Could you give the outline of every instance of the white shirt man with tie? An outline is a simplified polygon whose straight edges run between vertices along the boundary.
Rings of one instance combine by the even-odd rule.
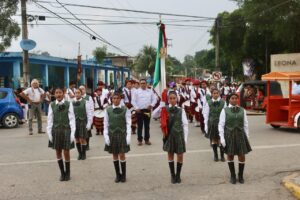
[[[136,111],[138,128],[138,144],[140,147],[143,143],[142,144],[143,138],[144,140],[146,145],[151,145],[151,142],[149,141],[150,137],[150,125],[151,113],[152,109],[155,105],[157,100],[152,90],[147,88],[147,84],[145,79],[141,79],[140,82],[140,88],[135,91],[133,95],[132,102],[133,107]],[[143,129],[143,126],[145,126],[144,129],[144,137],[143,137],[142,133]]]

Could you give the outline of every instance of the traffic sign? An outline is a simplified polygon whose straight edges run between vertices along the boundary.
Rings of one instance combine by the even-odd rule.
[[[216,71],[212,73],[212,76],[215,81],[220,81],[222,77],[222,73],[218,71]]]
[[[28,51],[34,49],[36,46],[36,42],[33,40],[27,39],[23,39],[20,43],[21,48],[24,50]]]

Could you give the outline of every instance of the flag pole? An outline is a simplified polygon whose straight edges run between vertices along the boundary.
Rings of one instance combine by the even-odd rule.
[[[163,45],[161,50],[160,48],[160,62],[161,66],[160,70],[161,70],[160,76],[161,74],[159,85],[158,83],[159,88],[158,89],[159,95],[162,95],[163,90],[166,88],[166,64],[165,66],[166,61],[167,51],[167,47],[163,47],[165,46]],[[160,14],[159,16],[160,22],[160,26],[162,23],[162,18]]]

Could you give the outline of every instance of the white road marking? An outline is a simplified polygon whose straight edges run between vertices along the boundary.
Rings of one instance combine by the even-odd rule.
[[[56,160],[37,160],[33,161],[26,161],[14,162],[0,163],[0,166],[5,166],[22,165],[39,164],[48,163],[52,163],[58,161]],[[252,149],[257,150],[272,149],[285,148],[296,147],[300,147],[300,144],[286,144],[284,145],[268,145],[256,146],[252,147]],[[166,152],[159,152],[155,153],[135,154],[129,154],[125,156],[129,158],[139,157],[143,157],[160,156],[165,156],[166,154]],[[202,153],[207,153],[213,151],[210,149],[204,149],[200,150],[191,150],[186,152],[187,154]],[[95,160],[112,159],[112,156],[110,155],[106,156],[96,156],[87,158],[87,160]],[[76,161],[76,159],[71,159],[72,161]]]

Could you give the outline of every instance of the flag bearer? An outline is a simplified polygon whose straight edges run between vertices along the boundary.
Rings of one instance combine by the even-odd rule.
[[[167,118],[161,116],[161,125],[164,135],[164,140],[163,138],[164,143],[163,148],[164,151],[168,152],[169,167],[171,175],[171,183],[175,184],[176,183],[181,183],[181,178],[180,176],[183,163],[183,155],[186,151],[186,145],[188,134],[188,122],[185,110],[177,106],[177,92],[170,92],[168,98],[169,104],[167,107]],[[177,154],[177,164],[176,173],[175,175],[174,154]]]

